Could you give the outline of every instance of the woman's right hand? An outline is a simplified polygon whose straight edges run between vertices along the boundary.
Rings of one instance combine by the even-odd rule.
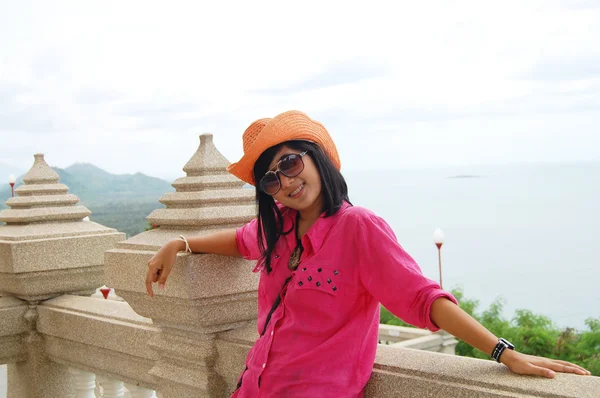
[[[163,289],[177,257],[177,253],[185,247],[185,243],[179,239],[172,239],[162,246],[148,262],[148,268],[146,278],[146,288],[149,296],[152,297],[154,296],[152,288],[153,283],[158,282],[159,286],[159,289]]]

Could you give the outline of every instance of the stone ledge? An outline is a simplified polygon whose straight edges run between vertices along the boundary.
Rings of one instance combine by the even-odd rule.
[[[158,329],[153,326],[152,321],[135,313],[126,302],[75,296],[65,295],[46,301],[38,306],[39,319],[37,325],[38,331],[47,336],[52,336],[63,339],[116,352],[120,352],[131,356],[150,359],[156,359],[156,355],[147,345],[148,340],[157,333]]]
[[[198,228],[192,226],[189,230],[178,227],[171,229],[167,226],[161,226],[161,227],[146,231],[142,234],[136,235],[124,241],[119,242],[114,249],[122,249],[136,251],[149,251],[153,254],[159,250],[163,245],[171,239],[176,239],[181,234],[188,236],[198,236],[219,231],[228,230],[239,228],[239,223],[228,225],[221,225]],[[249,268],[253,269],[254,266],[249,264]]]
[[[237,224],[241,226],[253,219],[256,215],[256,209],[254,205],[233,205],[225,207],[207,207],[187,208],[165,209],[155,209],[147,218],[147,220],[158,225],[195,226],[199,227],[206,226],[225,225]]]
[[[62,269],[91,267],[102,265],[105,251],[114,248],[116,244],[124,238],[124,234],[116,233],[78,236],[71,236],[21,241],[13,241],[9,243],[0,242],[0,250],[8,256],[0,260],[0,272],[20,274],[33,272],[54,271]]]
[[[169,208],[186,208],[209,207],[213,206],[218,207],[240,204],[254,204],[255,194],[253,190],[230,189],[226,190],[210,190],[183,192],[170,192],[165,194],[159,201],[164,204]]]
[[[117,231],[116,229],[105,227],[94,222],[78,221],[80,222],[60,222],[44,224],[10,225],[10,228],[4,228],[0,230],[0,243],[9,243],[15,241],[29,241],[40,240],[50,238],[55,238],[81,236],[117,234],[121,234],[124,240],[125,234]]]
[[[432,332],[428,330],[409,327],[380,324],[378,337],[379,341],[387,341],[395,343],[410,339],[426,336],[430,336]]]
[[[411,348],[421,350],[436,352],[442,352],[448,354],[455,354],[455,348],[458,342],[453,336],[443,331],[439,331],[429,335],[418,337],[400,342],[391,344],[392,347],[396,347]]]
[[[14,209],[21,209],[33,207],[58,206],[74,206],[79,202],[79,198],[73,194],[65,194],[61,195],[32,196],[25,196],[13,197],[6,202],[6,205]]]
[[[258,274],[250,272],[253,267],[253,262],[239,258],[234,258],[216,255],[193,254],[179,253],[167,282],[165,292],[155,289],[156,298],[152,299],[146,295],[145,278],[147,267],[147,263],[155,252],[152,251],[113,249],[105,252],[105,263],[107,278],[107,285],[114,288],[118,295],[127,299],[125,291],[141,293],[145,302],[151,303],[158,298],[175,298],[192,300],[201,299],[212,299],[221,302],[234,302],[238,300],[256,299],[258,283]],[[251,312],[248,317],[252,316]]]
[[[72,205],[65,207],[50,207],[30,208],[24,209],[20,208],[4,210],[1,216],[1,220],[8,224],[15,223],[48,222],[51,221],[74,221],[81,220],[85,217],[90,215],[92,213],[86,207],[77,205]]]
[[[35,194],[40,196],[45,195],[58,195],[67,194],[69,189],[66,185],[59,183],[50,183],[48,184],[34,184],[22,185],[15,189],[15,193],[20,197],[29,197]]]
[[[153,325],[152,321],[137,314],[124,302],[77,296],[64,295],[40,304],[37,308],[39,316],[37,324],[38,331],[43,335],[46,354],[53,361],[57,363],[153,389],[157,387],[154,378],[148,373],[158,358],[158,354],[148,345],[148,341],[159,332]]]
[[[88,296],[94,293],[97,287],[102,285],[104,281],[104,267],[100,265],[95,267],[90,267],[63,269],[51,271],[32,272],[24,273],[0,273],[0,292],[6,292],[19,298],[30,301],[35,301],[44,300],[62,295],[66,292],[73,294],[84,295]]]
[[[553,379],[512,374],[505,366],[488,360],[461,357],[397,347],[379,346],[373,373],[365,392],[365,397],[377,397],[400,396],[408,398],[419,397],[509,397],[590,398],[597,397],[600,390],[600,378],[596,377],[559,374]]]

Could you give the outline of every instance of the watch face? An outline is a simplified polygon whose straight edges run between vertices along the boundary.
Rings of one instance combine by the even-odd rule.
[[[500,342],[501,341],[508,346],[507,347],[507,348],[512,349],[514,349],[514,345],[507,340],[503,338],[500,338]]]

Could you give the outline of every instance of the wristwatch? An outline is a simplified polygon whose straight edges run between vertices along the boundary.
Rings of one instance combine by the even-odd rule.
[[[493,351],[491,355],[491,358],[495,360],[499,363],[500,363],[500,358],[503,352],[507,349],[514,350],[514,345],[507,340],[503,338],[500,338]]]

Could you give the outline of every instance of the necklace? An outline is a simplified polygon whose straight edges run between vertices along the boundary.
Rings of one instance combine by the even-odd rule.
[[[300,238],[298,233],[299,227],[300,214],[299,211],[296,218],[295,231],[296,241],[297,245],[291,255],[288,264],[288,268],[293,271],[296,270],[300,262],[301,256],[304,249]]]

